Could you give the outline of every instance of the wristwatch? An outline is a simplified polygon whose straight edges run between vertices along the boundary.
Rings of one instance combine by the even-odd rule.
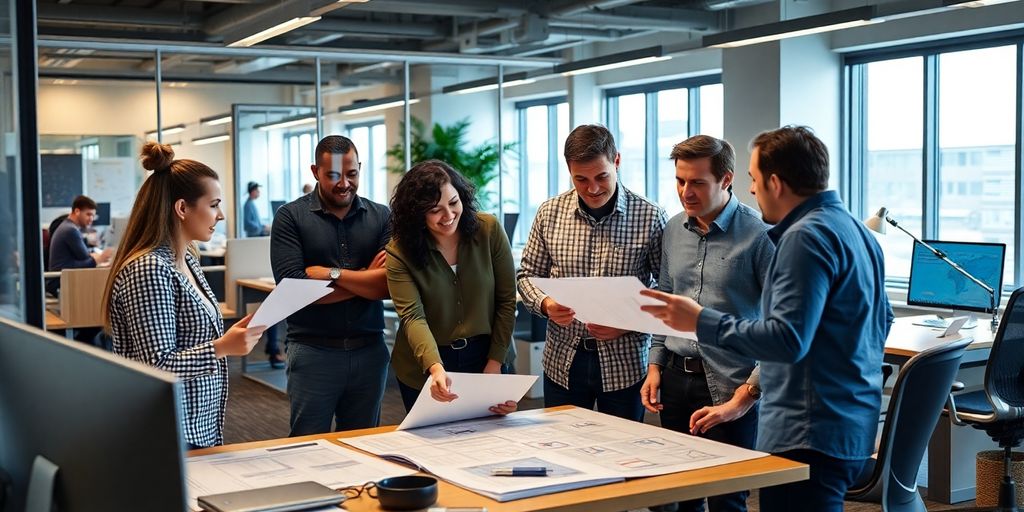
[[[759,385],[747,383],[747,389],[749,396],[755,400],[755,401],[760,399],[762,395],[762,391]]]
[[[337,267],[332,267],[329,271],[329,276],[332,281],[336,280],[340,277],[341,273],[341,269]]]

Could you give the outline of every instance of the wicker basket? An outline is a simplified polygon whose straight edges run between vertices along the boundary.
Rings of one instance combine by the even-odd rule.
[[[999,489],[1004,471],[1003,465],[1004,451],[1000,450],[978,452],[976,460],[976,506],[981,507],[995,507],[998,503]],[[1010,472],[1015,482],[1017,505],[1024,506],[1024,452],[1012,452]]]

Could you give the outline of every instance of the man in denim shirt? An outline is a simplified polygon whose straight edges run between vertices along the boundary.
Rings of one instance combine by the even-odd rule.
[[[702,305],[743,317],[757,317],[764,280],[775,249],[767,234],[768,227],[754,209],[740,203],[732,193],[735,158],[732,146],[726,141],[705,135],[696,135],[676,145],[669,156],[675,161],[677,192],[685,211],[668,221],[663,238],[659,290],[691,298]],[[721,442],[753,449],[757,433],[757,409],[753,407],[760,395],[759,379],[755,360],[718,347],[698,344],[696,340],[654,335],[650,352],[648,376],[641,390],[642,401],[647,410],[661,415],[661,425],[672,430],[699,435]],[[746,511],[747,491],[707,498],[709,511]],[[656,511],[702,511],[704,499],[652,507]]]
[[[883,350],[893,314],[885,293],[883,256],[879,245],[865,227],[850,215],[834,191],[828,191],[828,153],[823,143],[806,127],[786,127],[759,134],[754,140],[750,164],[751,188],[767,222],[776,224],[769,232],[777,247],[762,298],[762,319],[744,318],[701,306],[691,299],[654,291],[641,292],[665,301],[667,305],[642,308],[678,330],[696,330],[699,344],[720,347],[760,360],[764,393],[758,435],[759,449],[810,465],[810,480],[760,490],[762,511],[842,511],[844,494],[873,451],[881,402],[881,366]]]

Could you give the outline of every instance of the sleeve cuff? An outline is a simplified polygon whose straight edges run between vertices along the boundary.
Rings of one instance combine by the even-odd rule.
[[[492,341],[489,351],[488,356],[489,359],[497,361],[504,364],[509,350],[509,345],[498,345]]]
[[[698,341],[701,343],[715,346],[719,345],[718,334],[720,323],[725,314],[710,308],[703,308],[698,317],[696,330]]]
[[[649,364],[654,364],[660,366],[664,366],[668,363],[669,352],[666,347],[662,346],[652,347],[649,354]]]

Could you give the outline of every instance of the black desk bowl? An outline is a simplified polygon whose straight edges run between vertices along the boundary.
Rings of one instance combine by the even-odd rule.
[[[382,508],[390,510],[411,510],[424,509],[437,502],[438,492],[438,487],[436,478],[425,476],[400,476],[382,479],[376,483],[376,487],[379,503]]]

